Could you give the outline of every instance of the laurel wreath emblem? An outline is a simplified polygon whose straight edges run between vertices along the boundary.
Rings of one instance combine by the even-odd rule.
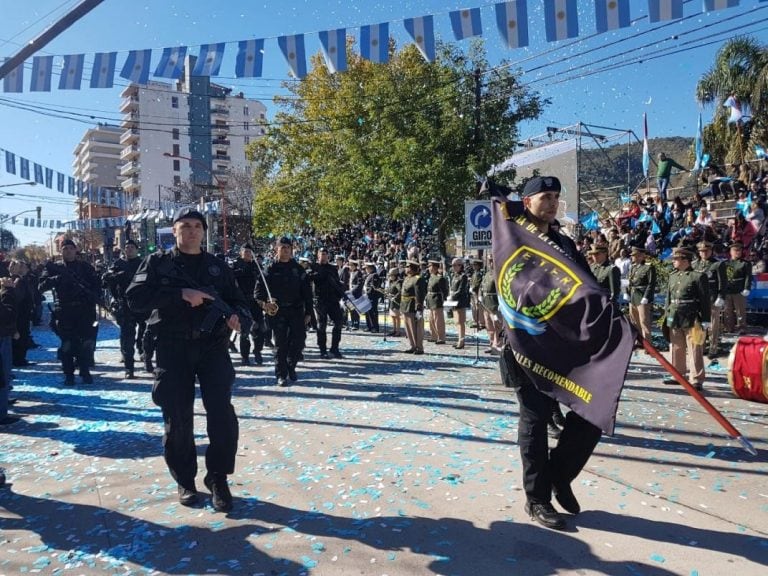
[[[557,305],[562,295],[562,291],[558,288],[553,288],[542,302],[533,306],[525,306],[519,311],[524,315],[531,318],[541,318],[547,316]],[[517,274],[525,267],[525,263],[516,263],[508,267],[502,280],[502,293],[504,298],[512,309],[517,309],[517,303],[512,293],[512,283]]]

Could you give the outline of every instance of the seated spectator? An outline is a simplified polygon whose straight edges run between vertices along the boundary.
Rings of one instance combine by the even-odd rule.
[[[748,215],[747,213],[746,219],[752,223],[758,232],[758,234],[762,233],[763,226],[765,221],[765,215],[764,211],[760,206],[757,200],[755,198],[750,205],[750,209]]]
[[[712,224],[713,220],[711,215],[706,207],[701,207],[695,220],[696,225],[708,226]]]
[[[752,223],[746,219],[742,212],[738,212],[735,217],[735,218],[729,221],[728,237],[729,243],[737,242],[737,241],[742,243],[745,249],[749,248],[753,239],[756,235],[757,231]]]
[[[642,212],[637,200],[631,200],[629,204],[625,204],[620,215],[616,219],[616,225],[620,228],[626,224],[630,224],[640,216]]]

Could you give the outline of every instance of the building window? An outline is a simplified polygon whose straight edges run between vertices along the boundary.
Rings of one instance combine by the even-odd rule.
[[[180,171],[180,161],[178,160],[173,160],[173,170],[177,172]]]
[[[248,106],[244,106],[243,111],[244,116],[248,116],[249,114],[249,108]]]
[[[244,144],[246,145],[250,144],[250,136],[245,136],[244,139]]]
[[[173,130],[172,128],[172,139],[175,140],[179,140],[180,136],[180,132],[178,128],[174,128]]]
[[[179,98],[176,96],[172,96],[171,98],[171,102],[172,108],[179,108]]]
[[[174,144],[173,146],[173,150],[172,155],[175,156],[180,156],[180,148],[179,144]]]
[[[263,113],[260,113],[260,117],[261,119],[265,119],[265,113],[261,112]]]
[[[248,123],[247,121],[243,123],[244,130],[248,131],[249,129],[249,121]]]
[[[178,175],[174,175],[173,178],[173,185],[176,186],[180,186],[181,184],[181,177]]]
[[[245,171],[246,175],[250,176],[252,171],[250,165],[246,165],[245,167]]]

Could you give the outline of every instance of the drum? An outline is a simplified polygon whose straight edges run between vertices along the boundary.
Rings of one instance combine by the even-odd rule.
[[[735,394],[740,398],[764,403],[768,403],[768,342],[759,337],[740,337],[732,349],[728,361],[728,381]]]

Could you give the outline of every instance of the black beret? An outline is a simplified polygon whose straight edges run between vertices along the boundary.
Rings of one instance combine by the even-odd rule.
[[[559,179],[552,176],[538,176],[531,179],[526,183],[521,196],[524,198],[540,193],[547,192],[561,192],[561,185]]]
[[[278,243],[279,245],[283,245],[292,246],[293,244],[292,240],[286,236],[284,236],[279,239]]]
[[[62,249],[65,246],[71,246],[76,247],[76,245],[72,239],[68,238],[64,240],[63,240],[61,244]]]
[[[207,223],[205,218],[203,214],[198,211],[195,207],[188,206],[177,209],[173,216],[172,223],[174,224],[178,221],[185,219],[196,219],[203,223],[203,229],[207,230]]]

